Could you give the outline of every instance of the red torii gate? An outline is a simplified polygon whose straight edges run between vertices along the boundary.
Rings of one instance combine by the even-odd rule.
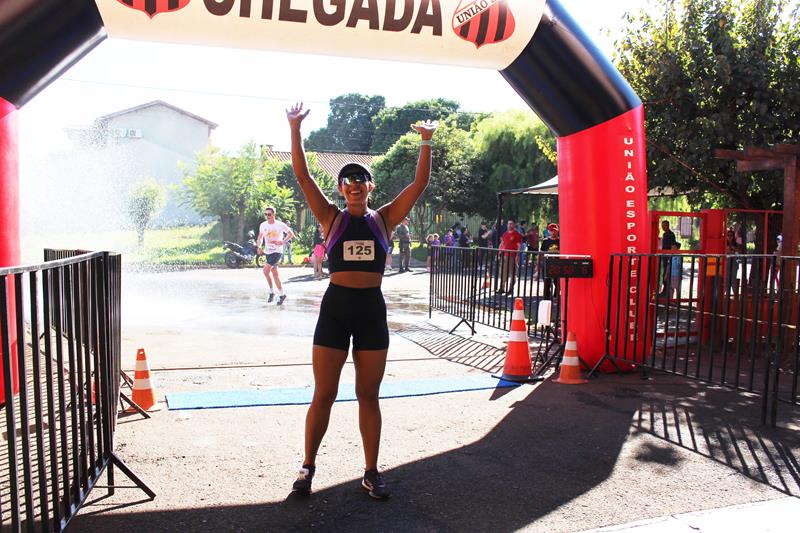
[[[781,250],[782,255],[794,256],[798,254],[798,246],[800,238],[800,184],[797,179],[800,174],[800,144],[777,144],[770,148],[754,147],[747,147],[742,150],[717,149],[714,156],[718,159],[731,159],[736,161],[736,172],[745,172],[784,170],[784,189],[782,231],[783,244]]]

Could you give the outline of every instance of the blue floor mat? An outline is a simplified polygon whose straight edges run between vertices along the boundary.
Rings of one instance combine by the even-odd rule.
[[[167,402],[169,410],[203,409],[279,405],[295,405],[310,404],[313,394],[313,386],[300,388],[262,389],[208,392],[190,392],[167,394]],[[516,387],[519,383],[498,379],[486,374],[479,375],[466,375],[442,378],[407,381],[386,381],[381,384],[380,398],[390,398],[416,396],[479,390]],[[353,383],[340,385],[336,401],[356,401]]]

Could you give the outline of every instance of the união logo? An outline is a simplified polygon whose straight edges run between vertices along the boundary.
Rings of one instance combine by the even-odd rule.
[[[156,14],[176,11],[185,7],[189,4],[191,0],[117,0],[122,4],[145,13],[152,19]]]
[[[511,37],[515,29],[515,20],[506,0],[460,0],[459,5],[454,14],[452,24],[454,32],[461,38],[475,44],[477,48],[489,44],[499,43]]]

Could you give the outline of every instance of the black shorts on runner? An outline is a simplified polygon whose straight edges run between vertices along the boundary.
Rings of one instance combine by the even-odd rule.
[[[271,253],[266,255],[266,263],[272,266],[276,266],[279,262],[281,258],[282,254],[279,252],[277,253]]]
[[[385,302],[380,287],[368,288],[351,288],[330,284],[322,299],[319,316],[314,335],[313,344],[348,351],[352,335],[354,350],[383,350],[389,348],[389,336]]]

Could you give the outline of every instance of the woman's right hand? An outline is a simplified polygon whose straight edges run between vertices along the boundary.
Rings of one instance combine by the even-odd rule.
[[[295,127],[299,128],[303,120],[307,116],[310,111],[310,109],[303,110],[303,103],[301,102],[296,104],[286,111],[287,119],[291,127]]]

